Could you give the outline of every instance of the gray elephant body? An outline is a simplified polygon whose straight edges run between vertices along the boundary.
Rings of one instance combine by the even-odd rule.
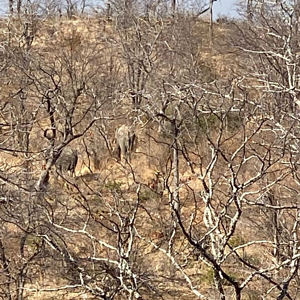
[[[115,137],[117,143],[118,151],[118,156],[121,161],[121,157],[123,157],[124,158],[126,162],[130,162],[131,158],[131,153],[133,150],[136,137],[134,131],[129,128],[128,126],[124,125],[121,126],[121,127],[116,130]]]
[[[67,146],[62,151],[60,155],[57,159],[55,163],[56,168],[59,174],[62,174],[68,172],[72,174],[72,176],[75,176],[75,171],[78,160],[78,156],[77,151]]]

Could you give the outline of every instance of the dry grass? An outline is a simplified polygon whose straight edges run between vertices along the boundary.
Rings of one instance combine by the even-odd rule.
[[[90,132],[84,137],[70,144],[79,151],[79,160],[76,170],[76,178],[59,179],[51,172],[49,188],[45,194],[45,207],[50,210],[61,223],[71,228],[87,226],[89,231],[97,240],[101,240],[116,246],[115,236],[104,227],[111,221],[120,222],[115,211],[116,207],[125,215],[140,200],[135,226],[139,234],[135,241],[138,257],[149,272],[160,281],[159,286],[165,294],[163,299],[196,299],[183,280],[181,274],[155,245],[165,250],[171,238],[173,224],[171,219],[169,190],[165,189],[161,191],[155,191],[150,184],[155,178],[157,170],[161,173],[160,184],[164,179],[172,187],[171,153],[168,138],[158,133],[156,127],[136,127],[139,143],[130,165],[116,160],[109,152],[97,131]],[[108,59],[105,54],[111,51],[118,51],[110,41],[116,38],[113,29],[113,25],[97,19],[47,21],[41,24],[32,45],[32,53],[41,51],[54,62],[57,54],[53,50],[67,51],[72,48],[76,53],[90,55],[94,52],[101,49],[104,59]],[[179,193],[182,203],[182,222],[187,228],[193,218],[196,236],[201,237],[205,234],[207,229],[204,220],[205,202],[203,198],[203,181],[199,178],[205,173],[210,157],[210,151],[205,139],[192,147],[190,157],[195,163],[193,173],[184,159],[180,157],[180,182]],[[48,146],[41,133],[49,126],[47,113],[38,113],[31,131],[30,157],[24,157],[18,152],[16,156],[2,151],[0,162],[0,170],[10,176],[23,172],[23,167],[29,163],[34,179],[40,174],[43,162],[42,150]],[[62,286],[68,282],[58,275],[68,269],[57,262],[53,267],[46,259],[41,264],[48,265],[49,269],[38,268],[34,270],[34,280],[27,287],[35,290],[26,292],[27,299],[93,299],[80,290],[76,291],[42,292],[41,289]],[[179,230],[174,237],[174,255],[184,271],[193,279],[199,289],[209,295],[214,284],[212,270],[200,261],[194,249]],[[260,240],[269,238],[271,227],[263,226],[267,224],[267,217],[261,210],[245,204],[244,213],[230,242],[234,247],[255,239]],[[118,254],[102,245],[95,245],[86,236],[78,234],[66,234],[65,239],[73,253],[79,257],[89,256],[94,250],[99,257],[117,259]],[[229,183],[230,173],[227,162],[220,160],[217,164],[212,177],[215,182],[213,203],[220,214],[230,195],[231,187]],[[215,74],[226,77],[236,72],[236,66],[232,54],[211,52],[210,48],[200,54],[202,60],[213,66]],[[238,250],[237,253],[260,267],[272,265],[274,259],[271,255],[272,247],[268,244],[255,244]],[[230,156],[244,140],[244,134],[249,135],[256,125],[248,124],[244,132],[238,133],[223,143],[220,149],[226,155]],[[122,123],[129,122],[124,117],[130,108],[130,98],[126,95],[118,112],[119,120],[112,121],[105,130],[111,145],[115,128]],[[290,190],[297,190],[290,176],[286,176],[275,193],[290,203],[294,203],[299,196],[291,197]],[[224,269],[241,281],[250,272],[246,268],[241,270],[233,252],[224,265]],[[17,248],[22,231],[10,222],[6,229],[9,234],[7,250],[12,253]],[[243,164],[237,177],[237,181],[244,182],[258,173],[259,166],[251,161]],[[247,145],[246,152],[254,149],[259,153],[264,150],[260,143],[261,139],[272,142],[272,134],[263,134],[256,135]],[[272,167],[264,180],[273,180],[287,171],[280,162]],[[6,100],[17,89],[12,83],[0,89]],[[79,120],[81,111],[87,106],[88,98],[82,97],[79,101],[79,105],[75,118]],[[94,160],[83,144],[97,148],[99,161]],[[262,179],[251,186],[247,191],[259,190],[264,183]],[[244,158],[242,154],[236,156],[235,164],[241,163]],[[258,195],[254,194],[246,200],[254,202]],[[227,31],[220,27],[218,34],[222,35]],[[8,129],[3,135],[3,139],[12,132]],[[35,111],[39,102],[29,107]],[[292,216],[286,216],[287,221],[292,222]],[[225,254],[230,252],[229,247],[225,247]],[[252,283],[253,290],[254,295],[256,281]],[[230,131],[223,139],[232,136]],[[83,128],[77,126],[78,133]],[[62,80],[67,80],[64,73]],[[4,29],[2,37],[7,34]],[[34,246],[34,240],[29,248]],[[206,25],[202,23],[204,31]],[[109,48],[102,50],[109,44]],[[81,51],[83,47],[87,52]]]

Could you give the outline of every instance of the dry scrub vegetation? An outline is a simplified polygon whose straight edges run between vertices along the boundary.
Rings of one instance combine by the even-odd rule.
[[[210,25],[196,13],[181,8],[169,15],[160,3],[149,2],[145,13],[141,3],[133,1],[130,7],[121,7],[122,1],[112,1],[111,10],[91,16],[77,15],[75,19],[55,14],[41,15],[34,5],[0,22],[0,69],[1,75],[0,100],[0,299],[166,299],[238,299],[299,299],[299,257],[299,137],[299,52],[298,5],[278,5],[252,14],[250,19],[222,20],[213,24],[213,32],[209,33]],[[119,158],[116,152],[115,129],[125,123],[135,131],[137,143],[130,162]],[[67,146],[77,150],[79,158],[74,177],[66,173],[58,174],[55,165],[60,153]]]

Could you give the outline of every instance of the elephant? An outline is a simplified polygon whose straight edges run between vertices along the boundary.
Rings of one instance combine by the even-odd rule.
[[[77,150],[75,150],[70,147],[67,146],[63,148],[60,154],[55,163],[56,169],[59,174],[62,174],[68,172],[74,177],[75,177],[75,171],[78,160],[78,155]]]
[[[126,162],[130,163],[131,159],[131,154],[134,149],[135,144],[136,140],[136,136],[133,130],[126,125],[122,125],[121,127],[117,128],[115,134],[115,138],[117,146],[118,158],[120,161],[122,157]]]

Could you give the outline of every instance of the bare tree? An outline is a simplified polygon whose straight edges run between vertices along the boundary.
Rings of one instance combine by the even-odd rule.
[[[51,18],[42,21],[34,9],[15,20],[11,18],[1,33],[0,70],[3,80],[1,88],[0,127],[0,262],[3,271],[0,275],[0,298],[11,299],[67,297],[110,299],[255,299],[261,297],[271,299],[297,299],[299,282],[299,191],[298,44],[297,7],[286,4],[275,5],[276,10],[253,11],[253,18],[214,26],[214,52],[209,46],[210,36],[207,23],[198,19],[204,10],[212,12],[213,1],[192,11],[176,2],[176,13],[170,14],[170,1],[111,1],[109,23],[104,10],[96,18],[69,20],[59,17],[58,9],[51,9]],[[114,131],[123,124],[134,125],[138,143],[129,165],[119,162],[115,156]],[[66,146],[77,151],[78,161],[74,176],[55,176],[53,169]]]

